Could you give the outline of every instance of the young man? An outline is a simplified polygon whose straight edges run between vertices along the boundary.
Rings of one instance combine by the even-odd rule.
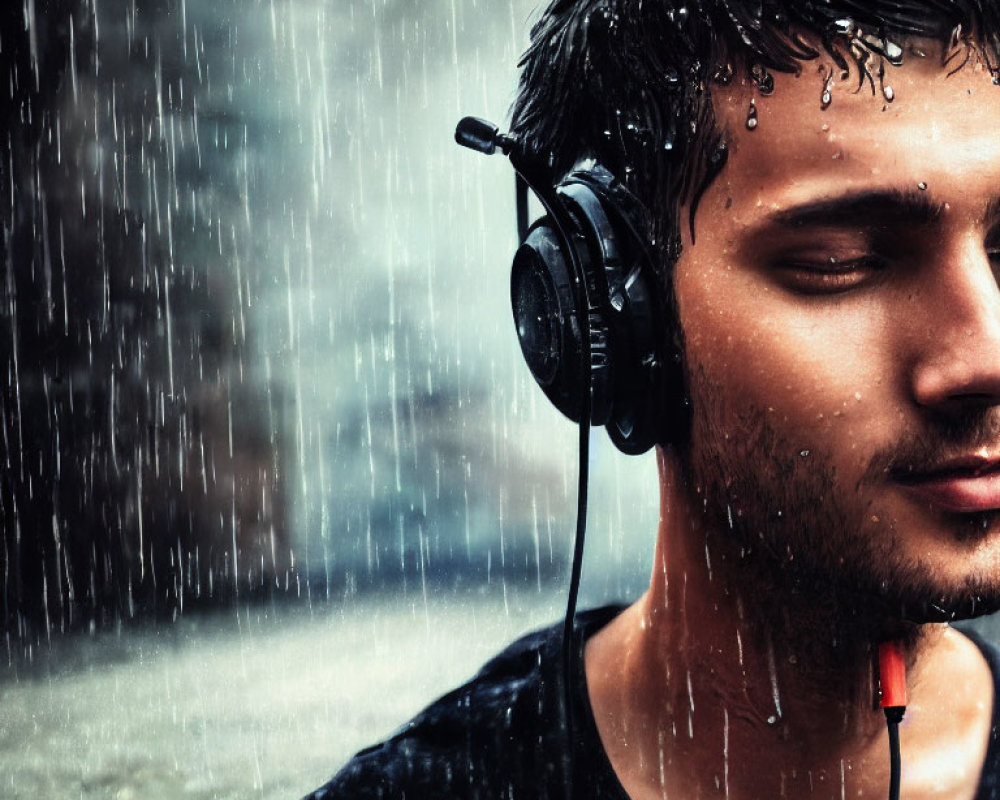
[[[997,78],[1000,4],[966,2],[746,2],[714,0],[688,5],[661,0],[556,0],[534,30],[511,134],[551,166],[554,183],[581,158],[594,157],[626,184],[649,212],[648,233],[681,361],[689,416],[666,427],[658,453],[662,510],[650,590],[631,607],[581,614],[570,746],[561,709],[559,632],[541,632],[513,645],[467,685],[441,699],[386,743],[361,753],[315,797],[563,798],[659,798],[886,797],[890,786],[889,734],[873,703],[877,645],[894,641],[904,652],[909,703],[900,731],[903,798],[986,798],[1000,795],[1000,752],[994,715],[997,655],[943,623],[1000,606],[1000,89]]]

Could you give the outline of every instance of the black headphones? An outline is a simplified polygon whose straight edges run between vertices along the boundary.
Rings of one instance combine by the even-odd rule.
[[[682,395],[679,357],[666,358],[667,336],[666,315],[643,232],[644,211],[637,198],[606,169],[592,160],[583,162],[553,187],[546,174],[521,149],[516,141],[487,121],[468,116],[459,122],[455,136],[458,143],[489,155],[499,149],[509,157],[517,175],[518,226],[521,243],[513,259],[511,283],[513,314],[521,349],[532,374],[550,400],[565,415],[577,423],[589,412],[590,425],[604,425],[616,447],[628,454],[641,454],[658,442],[667,442]],[[534,191],[546,214],[527,227],[527,189]]]

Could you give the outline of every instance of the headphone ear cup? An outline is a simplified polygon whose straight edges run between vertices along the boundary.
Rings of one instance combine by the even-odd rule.
[[[616,349],[615,397],[614,410],[606,428],[613,443],[624,453],[634,455],[641,454],[658,442],[664,441],[664,417],[668,413],[664,392],[664,373],[666,365],[662,362],[658,310],[653,288],[648,284],[647,275],[640,271],[632,275],[630,280],[621,280],[611,292],[611,328],[615,335]]]
[[[583,381],[582,361],[583,357],[582,333],[580,329],[569,266],[560,246],[560,240],[547,218],[542,218],[533,228],[514,256],[511,273],[511,298],[516,329],[522,353],[534,378],[554,405],[566,416],[575,422],[581,421],[583,392],[590,390]]]
[[[532,227],[514,257],[511,276],[511,294],[514,318],[522,353],[534,377],[552,403],[572,421],[580,423],[585,399],[589,399],[590,425],[605,425],[614,444],[626,454],[640,454],[659,442],[673,441],[679,430],[682,384],[677,361],[665,359],[667,320],[639,220],[642,212],[633,196],[604,167],[597,165],[572,173],[549,193],[539,194],[548,213]],[[579,309],[579,302],[588,302],[588,308]]]

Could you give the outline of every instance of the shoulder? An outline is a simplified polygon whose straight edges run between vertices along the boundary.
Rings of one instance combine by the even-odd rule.
[[[522,797],[513,791],[517,785],[538,787],[557,766],[545,753],[552,748],[552,728],[559,723],[559,694],[554,673],[559,642],[557,627],[541,630],[521,638],[487,663],[472,680],[438,699],[382,743],[361,751],[329,782],[305,800],[338,800],[342,798],[491,798]],[[523,796],[545,797],[546,793],[534,791]]]

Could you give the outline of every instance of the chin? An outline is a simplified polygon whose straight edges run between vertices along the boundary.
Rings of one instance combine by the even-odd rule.
[[[893,615],[912,623],[944,623],[990,615],[1000,610],[1000,512],[949,515],[943,530],[934,530],[919,547],[925,556],[894,565],[880,586],[880,604]],[[918,522],[914,519],[911,531],[918,528]],[[896,543],[903,546],[898,537]],[[905,523],[896,527],[905,528]]]
[[[936,569],[924,562],[913,562],[906,564],[896,564],[879,584],[879,588],[860,602],[868,604],[874,616],[889,620],[895,619],[907,623],[946,623],[989,615],[1000,609],[1000,570],[971,571],[963,575],[945,575],[943,569]],[[952,564],[971,561],[968,557],[956,556],[950,560]]]
[[[898,607],[898,614],[903,621],[917,624],[938,623],[947,623],[989,615],[1000,610],[1000,597],[979,595],[959,599],[913,600],[902,602]]]
[[[966,581],[964,585],[945,592],[931,585],[931,581],[911,581],[893,602],[887,597],[881,598],[885,608],[905,621],[916,623],[946,623],[989,615],[1000,610],[1000,581],[992,577],[988,579],[975,579]]]

